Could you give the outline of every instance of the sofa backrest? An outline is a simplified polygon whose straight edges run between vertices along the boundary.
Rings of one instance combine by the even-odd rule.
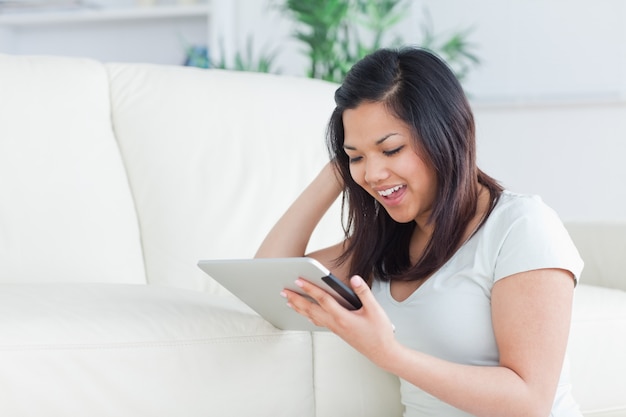
[[[581,283],[586,284],[619,289],[626,291],[626,222],[567,222],[566,226],[585,263],[581,278]]]
[[[48,57],[21,57],[0,55],[0,282],[48,281],[146,283],[135,209],[122,162],[112,131],[107,71],[102,64],[89,60]]]
[[[208,278],[196,265],[199,259],[248,258],[254,255],[263,238],[289,205],[329,159],[324,141],[326,126],[334,106],[333,96],[337,85],[317,80],[274,75],[167,66],[127,64],[106,64],[111,78],[111,93],[114,129],[127,170],[139,218],[148,279],[149,283],[199,289],[215,293],[223,293],[223,288]],[[336,243],[342,236],[338,203],[321,223],[309,246],[315,248]]]
[[[0,282],[49,281],[151,283],[206,290],[217,293],[224,291],[195,266],[199,259],[251,257],[270,227],[328,159],[324,141],[326,125],[334,105],[333,96],[336,85],[317,80],[262,74],[140,64],[104,64],[85,59],[50,57],[21,57],[0,55]],[[586,263],[582,282],[625,289],[620,267],[626,246],[626,225],[587,223],[566,224]],[[312,250],[341,240],[339,201],[324,219],[310,242]]]

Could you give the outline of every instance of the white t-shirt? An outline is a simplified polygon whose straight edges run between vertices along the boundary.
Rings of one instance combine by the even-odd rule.
[[[499,279],[524,271],[546,268],[559,268],[571,271],[577,281],[584,264],[557,214],[538,197],[516,194],[505,191],[485,223],[444,265],[403,302],[392,299],[389,282],[375,280],[371,290],[394,324],[397,338],[401,343],[411,348],[452,362],[470,365],[495,366],[499,364],[499,355],[492,326],[490,301],[492,288]],[[433,397],[402,379],[401,384],[402,400],[406,408],[405,417],[462,417],[469,415]],[[578,407],[571,397],[568,364],[566,358],[551,416],[556,417],[582,417]]]

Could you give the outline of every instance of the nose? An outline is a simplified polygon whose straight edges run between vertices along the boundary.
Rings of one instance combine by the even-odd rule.
[[[365,165],[365,173],[364,177],[365,181],[369,184],[374,185],[378,184],[385,180],[389,177],[389,171],[386,164],[385,160],[379,157],[374,158],[367,158]]]

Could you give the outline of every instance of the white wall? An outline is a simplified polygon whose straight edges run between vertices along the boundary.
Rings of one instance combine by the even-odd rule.
[[[620,0],[474,0],[470,2],[429,0],[425,2],[432,13],[435,23],[445,29],[458,25],[462,27],[475,26],[472,39],[477,45],[483,61],[481,66],[473,72],[466,87],[479,99],[552,99],[557,98],[570,99],[626,96],[626,54],[619,53],[626,40],[626,3]]]
[[[514,191],[541,195],[565,220],[626,220],[626,164],[622,160],[626,154],[626,26],[626,1],[614,0],[417,0],[412,2],[411,15],[400,24],[400,32],[407,41],[418,44],[424,7],[429,9],[436,32],[448,32],[454,29],[474,27],[470,39],[482,61],[465,82],[465,86],[473,101],[477,121],[479,162],[481,167]],[[254,34],[257,47],[272,45],[280,51],[277,62],[283,73],[301,75],[305,73],[306,60],[300,51],[301,46],[288,35],[294,26],[273,7],[279,1],[235,0],[228,5],[231,18],[230,47],[243,45],[247,34]]]
[[[161,0],[156,3],[168,7],[172,13],[150,13],[157,9],[137,5],[140,0],[91,0],[89,4],[100,5],[103,13],[95,14],[100,8],[87,8],[73,11],[63,16],[64,9],[35,13],[14,13],[0,14],[0,53],[25,54],[46,54],[87,57],[105,61],[130,62],[147,62],[163,64],[182,64],[185,59],[185,44],[206,44],[208,33],[207,13],[203,10],[201,5],[204,0],[196,0],[199,6],[190,12],[177,13],[177,2],[181,3],[186,0]]]
[[[566,220],[626,220],[626,164],[623,159],[626,154],[626,103],[622,102],[605,103],[537,104],[517,106],[474,105],[477,124],[477,140],[479,163],[482,169],[499,180],[509,189],[520,192],[538,194]]]

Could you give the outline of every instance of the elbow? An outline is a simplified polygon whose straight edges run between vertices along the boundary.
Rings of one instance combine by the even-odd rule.
[[[526,413],[526,416],[531,417],[549,417],[551,416],[552,406],[534,405],[529,405],[530,410],[529,408],[527,415]]]
[[[516,410],[511,410],[512,412],[508,416],[531,417],[550,417],[552,412],[554,398],[549,398],[545,395],[532,395],[521,401]]]

